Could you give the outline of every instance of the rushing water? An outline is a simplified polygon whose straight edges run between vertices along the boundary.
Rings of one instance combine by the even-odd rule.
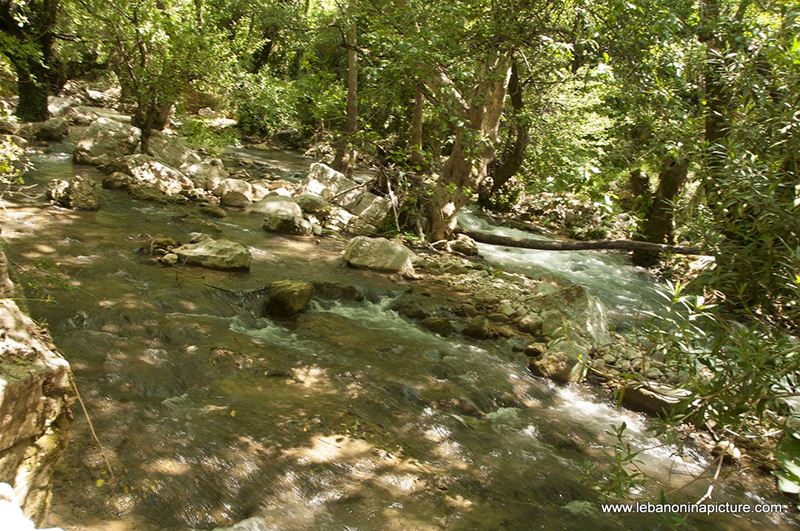
[[[628,440],[641,454],[641,469],[670,491],[711,466],[700,454],[690,451],[682,458],[647,432],[645,418],[618,408],[584,387],[561,387],[529,375],[525,360],[505,342],[438,337],[389,310],[389,301],[406,287],[383,275],[349,269],[342,263],[340,239],[283,238],[262,232],[258,217],[236,212],[221,222],[197,218],[191,207],[165,206],[131,200],[124,192],[103,191],[101,211],[77,212],[47,206],[40,194],[45,180],[79,173],[100,179],[94,168],[73,167],[68,157],[55,153],[38,158],[28,180],[36,185],[0,211],[8,251],[28,295],[32,315],[48,324],[56,343],[68,358],[116,475],[110,479],[82,414],[76,411],[71,443],[56,472],[53,509],[49,524],[71,529],[211,529],[255,517],[252,529],[666,529],[669,525],[659,516],[601,514],[598,496],[583,470],[611,464],[613,438],[607,432],[612,424],[628,423]],[[149,234],[183,239],[198,229],[248,245],[254,258],[250,273],[226,273],[194,268],[165,268],[135,253]],[[281,277],[356,286],[367,297],[361,302],[319,299],[295,320],[274,320],[260,316],[258,288]],[[775,516],[744,517],[691,516],[689,526],[700,529],[748,529],[789,525]],[[641,280],[593,279],[591,274],[620,273],[616,265],[597,267],[583,253],[556,259],[588,263],[584,273],[568,267],[570,277],[601,288],[604,282],[618,282],[614,295]],[[750,484],[728,479],[715,491],[714,501],[758,502]],[[497,263],[516,269],[534,254],[506,261],[503,250],[482,246],[481,253]],[[709,483],[699,480],[671,498],[680,501],[699,499]],[[542,267],[553,263],[544,257],[535,259]]]
[[[665,288],[657,284],[644,269],[633,266],[619,253],[600,251],[546,251],[496,246],[478,243],[480,254],[489,261],[507,270],[526,274],[534,278],[544,275],[555,276],[583,286],[603,301],[609,310],[609,317],[618,325],[634,322],[644,312],[654,312],[663,307],[665,299],[659,293],[665,293]],[[458,219],[459,225],[467,229],[505,236],[533,240],[544,240],[548,238],[530,232],[496,225],[477,215],[474,209],[467,208],[463,210]]]

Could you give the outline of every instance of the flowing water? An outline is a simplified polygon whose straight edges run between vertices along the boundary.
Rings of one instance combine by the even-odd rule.
[[[682,459],[647,432],[645,418],[620,409],[584,386],[557,386],[529,375],[526,361],[507,342],[438,337],[389,310],[389,302],[404,289],[424,289],[383,275],[349,269],[341,261],[341,239],[285,238],[263,233],[258,217],[236,212],[219,222],[198,218],[190,208],[133,201],[123,192],[103,191],[99,212],[74,212],[45,205],[41,183],[76,172],[99,179],[94,168],[73,167],[64,146],[38,158],[28,180],[36,186],[14,196],[0,213],[6,247],[35,318],[45,322],[71,365],[116,477],[107,475],[82,413],[77,408],[69,446],[56,472],[53,509],[48,524],[71,529],[211,529],[254,517],[252,529],[668,529],[666,521],[657,515],[601,513],[598,494],[584,472],[611,464],[614,438],[607,433],[612,424],[628,423],[628,442],[641,451],[641,469],[670,491],[714,465],[691,449]],[[148,235],[163,235],[186,241],[190,232],[201,230],[250,246],[254,260],[250,273],[228,273],[188,267],[166,268],[135,252]],[[261,286],[283,277],[355,286],[362,296],[347,300],[315,299],[311,308],[294,320],[268,320],[258,312]],[[643,281],[600,258],[577,253],[567,259],[586,268],[568,268],[567,275],[599,287],[615,282],[612,294],[626,297],[622,287],[638,290]],[[751,529],[792,525],[775,514],[747,518],[690,516],[689,527],[700,529]],[[713,501],[763,502],[752,479],[733,477],[715,489]],[[513,269],[537,254],[526,252],[525,259],[482,245],[484,256]],[[697,500],[709,482],[697,481],[670,498],[677,501]],[[546,268],[554,257],[541,256],[538,263]]]
[[[655,282],[644,269],[633,266],[620,253],[600,251],[547,251],[505,247],[478,243],[479,253],[489,261],[507,270],[522,273],[534,278],[544,276],[554,276],[584,286],[608,307],[610,320],[620,327],[636,322],[644,312],[657,312],[664,307],[666,289]],[[484,232],[503,236],[533,240],[547,240],[547,237],[522,230],[495,225],[477,214],[474,209],[467,208],[458,216],[459,225],[469,230]]]

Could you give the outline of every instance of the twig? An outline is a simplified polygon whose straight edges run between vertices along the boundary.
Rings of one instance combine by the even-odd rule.
[[[104,448],[99,439],[96,433],[90,416],[80,394],[74,376],[70,380],[74,391],[81,407],[86,417],[89,428],[92,436],[99,449],[112,480],[116,479],[114,473]]]

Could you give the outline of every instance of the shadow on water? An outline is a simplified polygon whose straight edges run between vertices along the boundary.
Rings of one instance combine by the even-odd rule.
[[[647,433],[644,418],[618,409],[584,389],[556,386],[529,375],[525,362],[504,342],[444,338],[423,330],[389,310],[388,302],[399,286],[390,277],[347,269],[340,259],[343,243],[334,239],[287,239],[264,234],[257,218],[240,212],[214,224],[217,234],[252,247],[254,261],[250,273],[226,273],[194,268],[164,268],[135,253],[147,235],[166,235],[184,241],[197,224],[189,207],[153,205],[130,200],[124,193],[104,191],[99,212],[75,212],[46,206],[37,188],[2,210],[3,234],[33,315],[48,324],[57,344],[68,357],[116,475],[113,481],[103,471],[102,455],[92,441],[83,416],[77,413],[71,431],[72,441],[56,473],[51,524],[70,529],[208,529],[259,516],[262,529],[571,529],[668,528],[658,515],[602,515],[597,494],[583,474],[584,465],[610,464],[610,423],[628,422],[631,445],[645,449],[642,467],[666,486],[680,485],[709,466],[702,456],[690,453],[683,461]],[[353,285],[373,295],[362,302],[319,299],[295,320],[274,320],[261,316],[257,289],[280,277]],[[62,157],[47,156],[29,178],[36,184],[75,172],[100,179],[95,169],[74,166]],[[749,529],[782,521],[697,516],[690,518],[690,527],[706,529]],[[729,481],[717,491],[716,500],[756,502],[743,486]],[[698,499],[707,485],[700,481],[681,495],[683,500]]]

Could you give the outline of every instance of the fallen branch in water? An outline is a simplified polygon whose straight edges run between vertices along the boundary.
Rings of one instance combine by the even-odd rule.
[[[613,249],[620,250],[665,252],[688,255],[705,255],[706,251],[698,247],[687,247],[630,240],[605,240],[571,241],[535,240],[503,236],[458,228],[457,232],[467,235],[478,242],[495,245],[539,250],[562,251],[591,250],[608,250]]]

